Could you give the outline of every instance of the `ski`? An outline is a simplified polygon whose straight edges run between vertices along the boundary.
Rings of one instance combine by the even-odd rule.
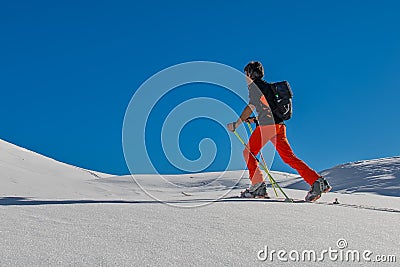
[[[251,198],[247,198],[239,196],[232,196],[228,197],[225,197],[220,200],[225,200],[242,201],[246,201],[265,202],[272,202],[270,203],[276,202],[295,203],[307,203],[306,201],[302,199],[286,198],[269,198],[261,197]]]

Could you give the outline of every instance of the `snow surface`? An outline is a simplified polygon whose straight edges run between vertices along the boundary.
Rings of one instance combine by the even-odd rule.
[[[79,168],[56,161],[0,140],[0,266],[188,266],[224,266],[228,265],[243,266],[317,266],[318,263],[302,262],[258,261],[257,252],[267,246],[272,249],[321,251],[330,247],[337,249],[336,243],[339,238],[347,239],[349,249],[370,250],[376,254],[397,255],[397,262],[386,265],[397,266],[400,259],[399,247],[400,191],[400,157],[363,161],[340,165],[323,172],[334,188],[333,193],[324,194],[317,204],[305,203],[286,203],[274,198],[270,200],[247,200],[231,198],[248,185],[248,173],[243,171],[160,176],[152,175],[128,176],[115,176]],[[291,198],[303,199],[309,186],[296,175],[272,171],[273,176]],[[360,265],[361,263],[341,263],[324,259],[325,266],[350,265]],[[336,197],[340,204],[332,205]],[[269,188],[269,195],[274,196],[273,191]],[[365,263],[374,267],[378,263]]]

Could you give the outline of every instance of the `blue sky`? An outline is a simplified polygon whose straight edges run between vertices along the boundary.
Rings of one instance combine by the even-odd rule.
[[[128,172],[122,152],[121,136],[124,114],[132,95],[145,80],[164,68],[187,61],[202,60],[219,62],[241,70],[249,60],[259,60],[264,63],[268,81],[289,80],[294,92],[294,117],[288,123],[288,136],[296,154],[318,171],[344,162],[399,155],[400,149],[398,118],[400,114],[398,107],[400,80],[399,76],[400,46],[399,18],[400,4],[396,1],[259,1],[203,1],[196,3],[185,1],[16,1],[0,2],[0,138],[64,162],[109,173],[124,174]],[[290,171],[278,158],[274,163],[274,169]],[[181,145],[186,152],[191,145],[191,138],[185,138]],[[215,135],[215,143],[223,142],[226,137]],[[202,131],[194,140],[205,136]]]

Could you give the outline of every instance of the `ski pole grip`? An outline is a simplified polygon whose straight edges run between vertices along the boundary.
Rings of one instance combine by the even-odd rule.
[[[259,123],[256,117],[254,116],[250,117],[249,116],[246,120],[248,123],[250,120],[254,120],[252,121],[257,125],[255,126],[259,126]]]
[[[233,127],[233,131],[237,130],[236,129],[236,122],[233,122],[231,123]]]

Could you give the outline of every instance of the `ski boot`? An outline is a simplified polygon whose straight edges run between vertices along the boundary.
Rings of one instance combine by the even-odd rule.
[[[241,193],[240,197],[243,198],[269,198],[268,194],[266,191],[266,186],[265,182],[261,182],[256,184],[249,186],[251,187],[242,192]]]
[[[305,198],[305,201],[309,202],[313,202],[319,199],[320,198],[322,193],[326,193],[330,191],[332,188],[329,184],[327,180],[322,177],[319,178],[319,179],[315,181],[311,187],[310,191],[307,194]]]

